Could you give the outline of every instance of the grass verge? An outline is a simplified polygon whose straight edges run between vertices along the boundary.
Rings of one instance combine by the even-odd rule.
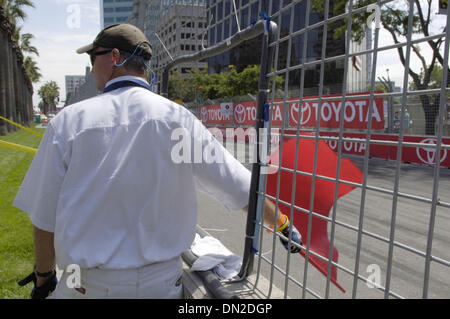
[[[32,269],[34,262],[34,256],[32,230],[32,225],[27,214],[12,206],[12,204],[33,158],[34,155],[14,150],[0,147],[0,298],[28,298],[31,290],[31,285],[24,287],[18,287],[17,282],[29,273]],[[41,139],[37,136],[23,130],[19,130],[4,136],[0,136],[0,139],[9,142],[36,148],[38,147]],[[33,129],[43,134],[45,130],[36,128],[37,125],[33,125]]]

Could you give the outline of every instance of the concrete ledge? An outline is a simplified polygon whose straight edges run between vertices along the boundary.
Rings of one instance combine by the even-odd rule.
[[[261,275],[252,274],[243,280],[232,282],[220,282],[212,271],[198,273],[190,270],[190,266],[197,257],[189,250],[182,254],[183,266],[183,277],[184,299],[214,299],[218,298],[229,299],[237,298],[244,299],[267,299],[268,297],[275,299],[279,299],[284,297],[284,293],[263,276]],[[196,232],[202,237],[211,235],[199,226],[197,226]],[[254,286],[257,281],[257,287]]]
[[[270,290],[270,281],[260,275],[258,279],[258,289],[253,288],[256,281],[256,274],[253,274],[244,280],[239,282],[228,283],[224,283],[223,286],[224,287],[231,292],[236,294],[240,299],[267,299],[268,293]],[[195,272],[190,270],[190,267],[187,263],[183,262],[183,276],[184,298],[187,299],[215,299],[214,295],[207,289],[199,275]],[[270,297],[272,299],[279,299],[284,298],[283,292],[275,286],[273,284]]]
[[[183,269],[183,279],[184,299],[213,299],[214,297],[212,293],[204,286],[202,281],[200,277],[194,272],[189,269],[189,265],[184,262]]]

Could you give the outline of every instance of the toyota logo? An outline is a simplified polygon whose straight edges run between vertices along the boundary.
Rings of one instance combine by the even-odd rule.
[[[241,124],[245,122],[246,115],[245,114],[245,109],[243,105],[241,104],[237,104],[234,110],[234,116],[237,123]]]
[[[208,118],[208,113],[207,115],[208,111],[206,107],[203,107],[201,111],[201,118],[202,122],[207,122]]]
[[[301,120],[301,125],[303,125],[307,123],[310,119],[311,115],[311,109],[309,104],[307,103],[305,103],[303,107],[302,105]],[[298,121],[299,105],[298,103],[294,103],[293,105],[292,103],[291,114],[292,119],[297,125]],[[307,117],[305,117],[305,113],[307,112]]]
[[[433,165],[436,163],[436,149],[435,145],[437,144],[437,140],[434,138],[429,138],[422,140],[421,143],[432,145],[435,147],[426,147],[416,148],[416,152],[419,159],[426,164]],[[441,149],[441,156],[440,163],[442,163],[446,158],[447,154],[447,150],[445,149]]]

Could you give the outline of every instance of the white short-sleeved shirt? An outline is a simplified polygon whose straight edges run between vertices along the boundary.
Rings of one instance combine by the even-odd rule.
[[[33,224],[40,229],[54,233],[56,258],[59,267],[63,268],[70,264],[76,264],[83,268],[128,269],[171,259],[178,256],[189,247],[194,238],[197,219],[196,189],[200,189],[212,195],[231,211],[243,208],[248,201],[251,173],[230,154],[210,133],[193,114],[181,106],[140,87],[124,87],[66,107],[50,122],[43,139],[14,202],[14,206],[28,213]],[[199,144],[201,150],[212,149],[223,157],[223,163],[209,163],[204,159],[199,161],[198,152]],[[143,80],[135,77],[121,77],[110,81],[107,85],[122,80]],[[179,157],[186,159],[189,154],[192,160],[179,163]],[[180,135],[180,130],[187,134]]]

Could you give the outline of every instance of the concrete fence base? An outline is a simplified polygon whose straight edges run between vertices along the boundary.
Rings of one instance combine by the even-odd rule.
[[[260,275],[258,281],[258,289],[254,289],[254,285],[256,278],[256,274],[255,274],[242,281],[228,284],[223,284],[223,287],[227,289],[232,293],[236,294],[240,299],[265,299],[268,297],[264,294],[269,289],[270,282],[265,278]],[[184,297],[186,299],[215,299],[214,294],[206,288],[201,278],[195,271],[191,271],[189,265],[184,262],[183,265],[183,275]],[[283,292],[273,285],[270,298],[275,299],[280,299],[284,297]]]

